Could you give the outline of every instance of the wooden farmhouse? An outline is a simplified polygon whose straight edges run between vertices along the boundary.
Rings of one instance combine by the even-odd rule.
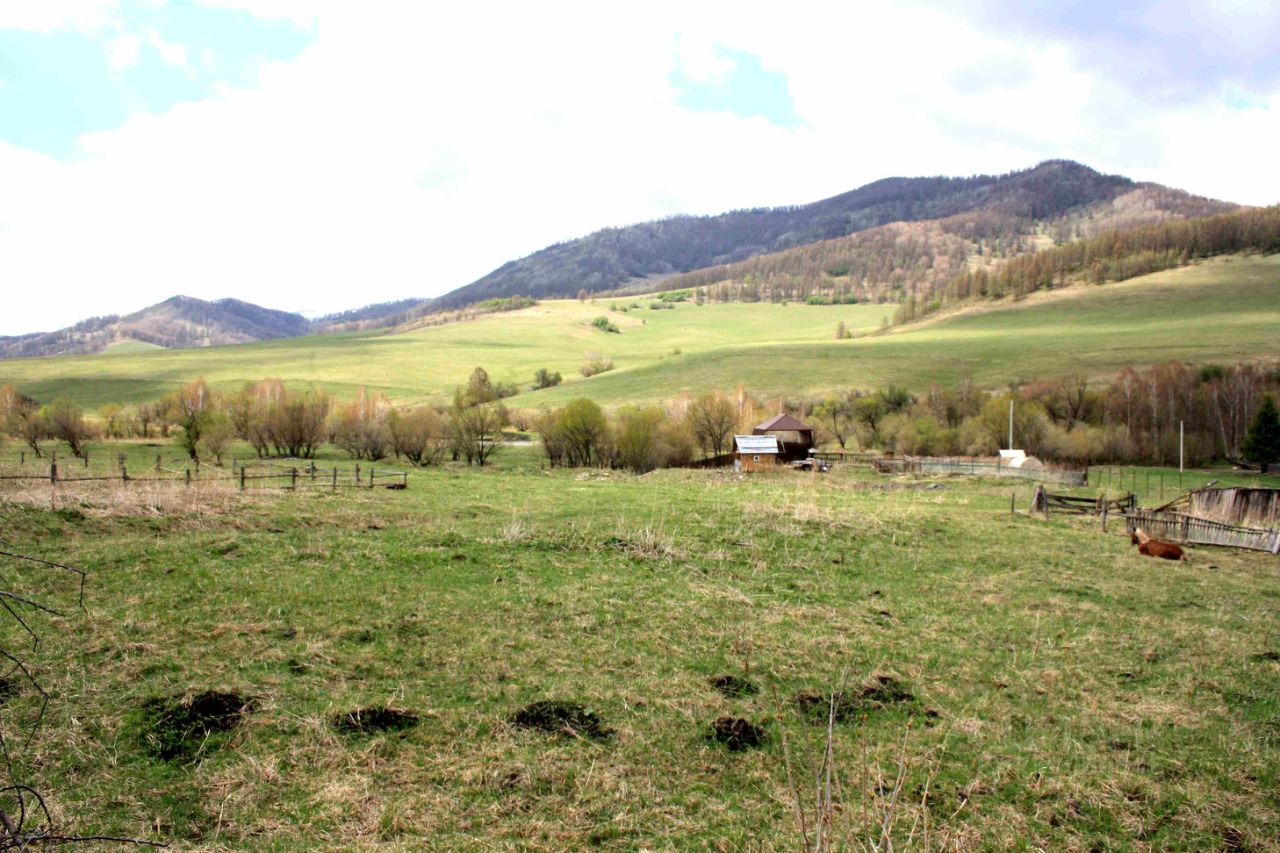
[[[779,446],[776,438],[771,435],[734,435],[734,470],[746,473],[773,470],[778,463]]]
[[[756,426],[752,433],[757,436],[774,436],[778,445],[778,462],[789,462],[807,459],[814,446],[814,428],[786,413],[780,413],[774,417]]]

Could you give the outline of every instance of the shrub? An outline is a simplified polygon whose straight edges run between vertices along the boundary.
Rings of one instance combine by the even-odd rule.
[[[580,467],[605,465],[611,458],[610,432],[607,420],[601,408],[591,400],[579,398],[540,419],[539,430],[542,435],[544,450],[552,464]]]
[[[562,381],[562,375],[558,372],[554,372],[550,371],[546,368],[539,368],[534,375],[534,383],[531,390],[538,390],[558,386]]]
[[[394,411],[389,415],[388,423],[393,449],[397,456],[403,456],[416,465],[420,466],[436,464],[440,461],[449,442],[448,427],[443,417],[433,409],[426,407],[405,411]]]
[[[603,332],[608,333],[620,333],[620,329],[605,316],[597,316],[592,322],[593,326]]]
[[[580,373],[585,377],[590,377],[614,369],[614,365],[611,358],[597,352],[587,352],[586,359],[579,369]]]

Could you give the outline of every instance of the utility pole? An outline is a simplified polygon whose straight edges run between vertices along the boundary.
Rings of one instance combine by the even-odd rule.
[[[1013,436],[1014,402],[1011,398],[1009,406],[1008,449],[1013,451]]]
[[[1181,476],[1184,469],[1184,421],[1180,421],[1179,459],[1179,471]]]

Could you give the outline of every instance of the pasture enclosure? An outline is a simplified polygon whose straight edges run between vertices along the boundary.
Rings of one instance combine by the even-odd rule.
[[[88,568],[91,609],[76,632],[51,633],[36,654],[59,701],[36,741],[42,775],[78,828],[171,840],[174,849],[368,850],[459,849],[797,849],[797,814],[816,779],[802,757],[830,754],[838,801],[832,827],[855,848],[889,831],[896,849],[919,844],[927,820],[931,848],[1190,849],[1273,845],[1280,752],[1274,717],[1280,694],[1280,638],[1258,628],[1280,621],[1280,580],[1268,555],[1231,551],[1216,555],[1212,584],[1194,564],[1159,565],[1069,516],[1037,522],[1008,512],[1010,488],[1030,498],[1030,482],[882,477],[846,464],[824,477],[769,476],[741,480],[723,471],[664,470],[641,476],[599,471],[539,470],[513,452],[499,469],[449,466],[414,472],[415,489],[392,495],[381,489],[236,491],[230,481],[164,489],[175,496],[216,488],[226,501],[114,509],[0,502],[0,535],[15,549]],[[39,697],[23,690],[6,699],[5,714],[28,711]],[[175,727],[209,705],[212,722]]]

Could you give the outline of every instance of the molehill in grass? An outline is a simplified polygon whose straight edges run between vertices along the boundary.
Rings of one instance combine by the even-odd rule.
[[[419,724],[418,716],[408,711],[383,707],[358,708],[352,711],[335,715],[330,720],[331,726],[340,732],[354,735],[388,731],[403,731]]]
[[[855,722],[865,713],[895,706],[913,706],[918,703],[915,696],[900,680],[888,675],[879,675],[856,690],[836,692],[834,696],[818,691],[802,691],[796,695],[795,701],[800,711],[811,720],[825,721],[832,712],[832,704],[834,700],[834,719],[838,722]]]
[[[610,738],[615,732],[608,728],[601,717],[577,703],[549,700],[529,704],[512,715],[509,721],[513,726],[536,730],[551,734],[560,734],[600,740]]]
[[[748,749],[763,747],[768,741],[768,734],[764,727],[752,723],[745,719],[725,716],[717,719],[713,722],[707,736],[711,740],[722,744],[731,751],[744,751]]]
[[[733,698],[739,698],[757,694],[759,690],[755,683],[743,677],[728,674],[711,677],[708,681],[711,686],[726,697]]]
[[[163,760],[186,759],[213,745],[212,736],[235,728],[252,708],[252,700],[233,692],[221,691],[205,691],[187,699],[179,697],[159,697],[146,700],[139,708],[140,740],[144,750],[153,756]]]

